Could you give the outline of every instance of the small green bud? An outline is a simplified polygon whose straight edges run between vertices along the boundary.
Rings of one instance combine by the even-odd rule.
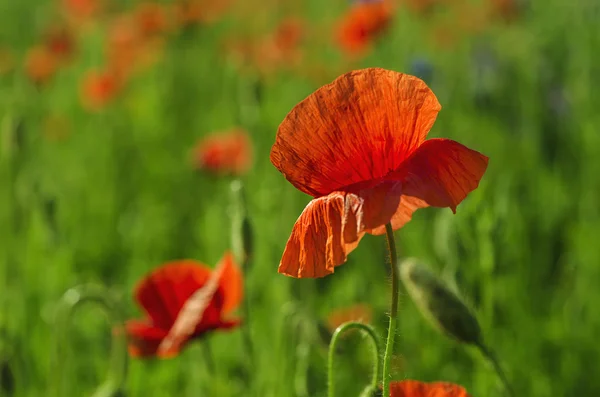
[[[409,258],[400,265],[400,276],[411,297],[423,315],[440,331],[450,337],[460,342],[479,346],[483,344],[481,329],[475,316],[465,303],[440,280],[433,272],[413,258]]]

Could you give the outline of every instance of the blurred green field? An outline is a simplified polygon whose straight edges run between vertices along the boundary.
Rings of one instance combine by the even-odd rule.
[[[432,66],[426,78],[443,107],[429,136],[452,138],[490,157],[489,168],[479,187],[459,206],[455,216],[449,209],[422,209],[396,235],[400,255],[417,257],[438,271],[474,307],[488,343],[496,351],[518,396],[600,396],[600,288],[600,250],[597,242],[600,231],[600,47],[599,6],[592,0],[531,0],[515,20],[486,19],[485,28],[441,46],[431,39],[442,25],[445,39],[459,31],[459,24],[477,19],[449,1],[424,17],[400,6],[390,27],[362,58],[348,60],[332,40],[337,22],[350,6],[344,1],[253,2],[234,5],[214,22],[166,33],[160,58],[128,80],[126,87],[102,110],[92,111],[81,105],[80,81],[88,70],[104,66],[105,24],[95,23],[78,37],[75,56],[42,87],[32,83],[22,67],[27,51],[39,42],[43,32],[57,18],[57,3],[44,0],[0,0],[0,50],[11,52],[0,59],[0,330],[1,396],[48,396],[60,376],[64,376],[69,396],[88,396],[103,380],[108,367],[111,330],[100,310],[90,305],[76,315],[67,341],[69,353],[52,361],[58,335],[53,320],[58,301],[67,289],[85,283],[103,284],[119,298],[127,319],[142,316],[131,297],[134,283],[154,267],[172,259],[193,258],[213,266],[231,245],[231,177],[217,177],[194,170],[190,154],[199,137],[240,126],[250,133],[254,150],[252,169],[243,177],[255,241],[253,261],[244,279],[255,359],[252,366],[243,347],[241,330],[213,334],[190,345],[180,356],[169,360],[130,360],[125,396],[325,396],[327,344],[317,328],[333,310],[364,302],[374,307],[374,325],[385,340],[389,292],[384,237],[367,236],[335,274],[321,279],[289,279],[276,271],[291,228],[310,198],[294,188],[268,161],[277,127],[290,109],[315,89],[347,71],[372,65],[417,75]],[[441,336],[425,322],[406,293],[402,291],[396,352],[401,358],[394,379],[444,380],[464,385],[472,396],[502,396],[504,392],[492,369],[478,352]],[[301,65],[275,66],[266,73],[242,66],[223,51],[229,39],[263,37],[289,16],[304,20],[306,34]],[[370,379],[370,353],[358,335],[349,335],[337,359],[338,395],[357,396]],[[136,2],[113,2],[111,14],[131,9]]]

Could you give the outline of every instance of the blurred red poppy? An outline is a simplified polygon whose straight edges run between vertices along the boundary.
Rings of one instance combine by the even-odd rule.
[[[462,386],[444,382],[427,383],[413,380],[406,380],[404,381],[393,382],[390,384],[391,390],[390,397],[469,397],[469,395]]]
[[[67,27],[61,26],[54,26],[47,31],[44,38],[44,46],[60,61],[65,61],[70,58],[75,50],[75,39],[73,34]]]
[[[81,99],[84,106],[90,110],[99,110],[106,106],[118,93],[121,88],[121,82],[118,75],[114,72],[110,70],[101,70],[103,71],[92,70],[86,74],[81,84]]]
[[[241,272],[235,263],[231,253],[226,253],[214,270],[198,262],[191,260],[185,260],[167,263],[146,276],[137,286],[135,292],[135,299],[148,315],[145,320],[128,320],[125,327],[128,337],[130,354],[135,357],[153,357],[166,358],[176,356],[184,346],[192,340],[201,338],[211,331],[230,329],[239,325],[240,320],[226,318],[227,315],[237,308],[242,298],[242,277]]]
[[[280,125],[270,156],[271,162],[296,188],[314,197],[301,214],[294,226],[280,262],[279,272],[292,277],[322,277],[334,272],[335,267],[344,263],[365,233],[379,235],[385,233],[385,225],[389,222],[396,231],[410,220],[414,211],[427,206],[450,207],[454,213],[458,204],[477,186],[487,167],[488,157],[449,139],[425,139],[441,107],[436,97],[423,81],[413,76],[378,68],[369,68],[344,74],[332,83],[320,88],[293,108]]]
[[[42,84],[48,82],[56,72],[58,63],[57,57],[45,46],[37,46],[27,51],[25,62],[25,71],[29,78],[36,84]]]
[[[342,20],[337,33],[337,39],[340,46],[345,52],[353,55],[357,55],[366,51],[369,47],[372,41],[384,31],[388,26],[393,17],[393,9],[389,1],[383,1],[361,2],[354,4]]]
[[[103,0],[60,0],[62,4],[62,8],[67,17],[77,24],[87,21],[98,15],[102,9],[103,5]]]
[[[194,150],[194,165],[196,169],[209,171],[218,174],[229,174],[240,175],[245,173],[250,167],[252,160],[252,151],[250,139],[248,135],[244,130],[238,128],[227,132],[214,134],[203,138],[198,141]]]
[[[334,332],[339,326],[347,322],[358,322],[368,324],[372,321],[373,311],[369,305],[365,304],[357,304],[352,306],[332,311],[327,318],[327,326],[330,332]]]
[[[134,12],[134,17],[138,29],[142,37],[150,37],[167,32],[169,28],[169,18],[166,11],[166,8],[160,4],[156,3],[145,2],[138,5]]]

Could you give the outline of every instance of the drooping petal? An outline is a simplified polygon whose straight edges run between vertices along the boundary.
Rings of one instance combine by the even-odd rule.
[[[221,278],[223,269],[224,262],[221,262],[220,266],[215,269],[203,285],[195,290],[183,303],[167,335],[161,343],[158,349],[158,355],[167,355],[172,351],[177,351],[181,346],[187,342],[196,331],[200,333],[211,327],[204,324],[206,322],[204,316],[205,312],[210,308],[211,319],[217,323],[220,319],[221,309],[223,305],[223,296],[216,296]]]
[[[345,262],[348,254],[355,248],[364,234],[362,230],[362,200],[354,194],[338,192],[334,192],[327,196],[312,200],[307,206],[294,225],[291,235],[286,245],[279,268],[279,273],[298,278],[311,277],[322,277],[334,272],[334,267]]]
[[[136,288],[135,296],[137,301],[149,316],[154,326],[166,330],[170,329],[183,305],[196,290],[207,282],[210,277],[211,270],[199,262],[189,260],[168,263],[155,270],[142,280]]]
[[[391,221],[399,205],[402,192],[402,186],[400,182],[391,181],[381,183],[372,188],[361,190],[358,194],[363,201],[363,229],[370,234],[373,229],[384,228],[387,223]]]
[[[392,382],[390,386],[391,390],[390,397],[470,397],[462,386],[446,382],[440,382],[428,383],[412,380],[406,380],[404,381]]]
[[[243,298],[243,281],[241,269],[237,265],[231,252],[227,252],[218,265],[217,268],[222,268],[221,273],[219,286],[222,291],[224,300],[222,310],[225,315],[238,307]]]
[[[159,346],[164,337],[167,335],[167,331],[153,326],[145,322],[137,320],[130,320],[126,322],[125,328],[127,335],[129,354],[133,357],[146,357],[155,356]]]
[[[342,188],[383,178],[391,171],[398,169],[401,165],[425,139],[441,107],[435,96],[422,80],[405,74],[378,68],[370,68],[347,73],[336,79],[333,83],[323,86],[293,108],[280,125],[270,154],[271,161],[290,182],[300,190],[315,197],[323,196]]]
[[[393,176],[394,180],[401,180],[403,184],[403,194],[417,198],[422,200],[432,207],[449,207],[456,213],[456,206],[472,191],[477,188],[481,179],[487,168],[488,158],[480,153],[452,140],[446,139],[430,139],[422,144]]]
[[[429,206],[426,202],[421,199],[404,194],[400,196],[400,201],[391,219],[392,230],[397,230],[403,227],[412,218],[412,214],[419,208],[424,208]],[[381,235],[386,233],[385,224],[384,225],[367,230],[368,233],[375,235]]]

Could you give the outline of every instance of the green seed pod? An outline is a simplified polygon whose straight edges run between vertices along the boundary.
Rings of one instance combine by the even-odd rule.
[[[413,258],[409,258],[402,263],[400,267],[401,278],[412,299],[423,315],[441,332],[460,342],[479,346],[483,345],[481,329],[475,316],[462,300],[443,283],[433,272]]]

